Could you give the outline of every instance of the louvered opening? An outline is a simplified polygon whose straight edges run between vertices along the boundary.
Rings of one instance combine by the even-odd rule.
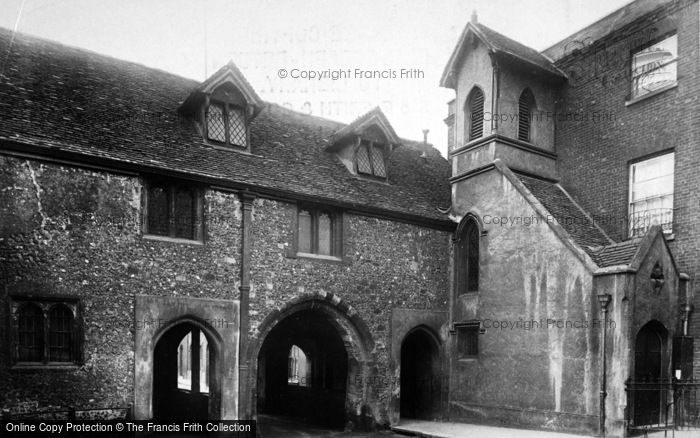
[[[477,87],[470,93],[469,106],[469,112],[470,116],[469,125],[469,141],[480,137],[483,135],[484,105],[484,95]]]
[[[531,142],[531,111],[533,106],[534,99],[529,89],[525,89],[521,95],[519,101],[518,128],[518,139],[524,141]]]

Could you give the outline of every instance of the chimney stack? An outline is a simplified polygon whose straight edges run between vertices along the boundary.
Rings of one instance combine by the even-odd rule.
[[[423,134],[423,138],[424,144],[426,144],[427,146],[428,141],[428,137],[429,129],[424,129],[422,130]]]
[[[477,24],[478,22],[478,18],[477,11],[473,9],[470,22],[473,24]]]

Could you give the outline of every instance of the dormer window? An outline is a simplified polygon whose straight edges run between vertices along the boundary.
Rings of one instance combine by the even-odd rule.
[[[362,140],[357,151],[357,171],[361,174],[370,175],[382,178],[386,178],[386,168],[384,155],[385,145],[380,143],[376,143],[366,140]]]
[[[234,64],[230,62],[193,90],[178,110],[183,116],[194,119],[198,129],[205,143],[213,147],[250,153],[249,135],[248,131],[251,121],[263,110],[264,104]]]
[[[351,174],[357,176],[380,182],[388,182],[388,157],[394,149],[400,146],[401,141],[394,131],[385,115],[377,107],[350,123],[337,130],[329,140],[329,144],[325,151],[334,152]]]
[[[232,104],[215,102],[211,102],[208,107],[206,113],[206,122],[207,138],[211,141],[236,147],[247,147],[246,119],[244,109]]]

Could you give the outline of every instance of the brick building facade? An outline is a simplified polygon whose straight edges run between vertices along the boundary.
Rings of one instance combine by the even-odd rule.
[[[449,157],[452,163],[452,217],[460,224],[456,232],[454,284],[450,301],[450,326],[455,335],[447,342],[451,391],[447,409],[450,418],[466,421],[516,423],[537,427],[623,435],[627,432],[685,420],[669,405],[672,377],[689,383],[699,376],[698,334],[697,267],[694,261],[700,229],[693,218],[694,184],[699,130],[693,120],[698,102],[699,11],[697,1],[649,1],[637,0],[540,53],[479,23],[475,15],[465,28],[444,71],[440,85],[455,90],[455,99],[448,104]],[[689,418],[698,415],[696,405]]]

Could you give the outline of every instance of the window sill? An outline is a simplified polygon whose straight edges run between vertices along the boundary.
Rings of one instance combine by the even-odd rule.
[[[14,364],[11,368],[11,370],[25,371],[38,370],[47,370],[68,371],[77,370],[81,367],[75,363],[69,362],[41,363],[35,362],[21,362]]]
[[[186,244],[198,246],[203,246],[204,242],[196,240],[192,240],[183,238],[175,238],[167,236],[154,235],[150,234],[143,234],[142,237],[145,240],[149,240],[165,242],[172,243]]]
[[[205,144],[215,149],[220,150],[240,152],[245,153],[249,153],[249,149],[247,146],[235,145],[220,143],[215,143],[211,141],[205,141]]]
[[[677,81],[672,84],[670,84],[659,89],[645,94],[641,96],[630,99],[625,102],[625,106],[629,106],[653,97],[675,88],[679,85]]]
[[[297,252],[295,255],[295,258],[300,258],[318,261],[324,262],[335,263],[339,264],[344,263],[343,258],[338,257],[334,256],[330,256],[308,253]]]
[[[458,358],[458,362],[460,363],[464,363],[477,362],[478,360],[478,356],[469,356],[471,357],[466,357]]]

